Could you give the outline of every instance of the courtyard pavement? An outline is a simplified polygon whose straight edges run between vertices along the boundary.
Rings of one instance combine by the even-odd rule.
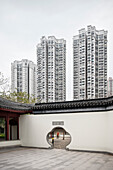
[[[74,151],[69,151],[61,149],[43,149],[31,148],[17,147],[19,148],[1,149],[0,150],[0,170],[47,170],[113,170],[113,156],[111,155],[104,154],[98,153],[80,152]]]

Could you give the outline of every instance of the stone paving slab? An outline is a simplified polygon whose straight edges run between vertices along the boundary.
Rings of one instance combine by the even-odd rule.
[[[113,156],[111,155],[104,154],[98,153],[80,152],[74,151],[70,151],[58,149],[43,149],[31,148],[17,147],[19,148],[14,148],[10,149],[0,150],[0,170],[113,170]]]

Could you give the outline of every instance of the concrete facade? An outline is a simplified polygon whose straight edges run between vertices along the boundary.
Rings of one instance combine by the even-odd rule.
[[[107,97],[107,31],[101,30],[96,30],[95,26],[88,25],[86,31],[85,28],[79,30],[79,35],[74,36],[73,39],[73,99],[76,100],[82,100],[89,99],[102,98]]]
[[[12,63],[11,64],[11,91],[14,92],[14,91],[21,92],[25,92],[32,97],[33,95],[36,99],[37,97],[37,88],[36,90],[37,85],[36,84],[37,68],[36,64],[33,63],[33,62],[26,59],[22,59],[21,61],[15,61]]]
[[[34,147],[45,148],[49,148],[50,146],[47,141],[47,135],[53,128],[57,127],[61,127],[65,129],[71,136],[71,143],[66,147],[72,150],[79,150],[98,151],[109,152],[113,153],[113,124],[113,111],[104,111],[102,112],[94,112],[74,113],[54,114],[33,115],[21,115],[20,118],[20,137],[22,146]],[[64,125],[52,125],[53,120],[54,121],[64,121]]]
[[[57,39],[53,36],[49,36],[47,39],[45,36],[43,36],[40,41],[40,42],[37,46],[37,102],[39,103],[54,102],[58,102],[65,101],[66,99],[66,40],[62,39]]]
[[[109,77],[108,82],[108,97],[113,96],[113,78],[111,77]]]

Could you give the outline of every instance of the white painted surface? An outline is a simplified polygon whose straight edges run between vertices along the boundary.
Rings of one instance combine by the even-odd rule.
[[[12,140],[10,141],[1,141],[0,143],[0,147],[4,147],[13,146],[17,146],[21,145],[21,141],[19,140],[13,140],[15,141]]]
[[[113,153],[113,111],[110,111],[108,114],[107,120],[108,118],[107,129],[107,138],[108,140],[107,141],[108,151]]]
[[[50,147],[46,139],[47,135],[53,128],[58,127],[63,127],[71,136],[72,142],[66,147],[70,149],[81,150],[102,151],[106,151],[113,152],[113,111],[108,111],[110,112],[103,112],[73,113],[60,114],[40,115],[26,115],[20,116],[20,137],[22,145],[23,146],[37,147],[46,148]],[[64,125],[62,126],[54,126],[52,125],[52,121],[64,121]]]

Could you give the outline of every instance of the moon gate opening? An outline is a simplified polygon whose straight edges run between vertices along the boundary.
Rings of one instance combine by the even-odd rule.
[[[47,142],[50,144],[51,148],[62,149],[66,149],[66,146],[70,144],[71,140],[71,136],[70,135],[64,128],[60,127],[55,127],[57,128],[52,129],[52,131],[50,131],[47,135]]]

